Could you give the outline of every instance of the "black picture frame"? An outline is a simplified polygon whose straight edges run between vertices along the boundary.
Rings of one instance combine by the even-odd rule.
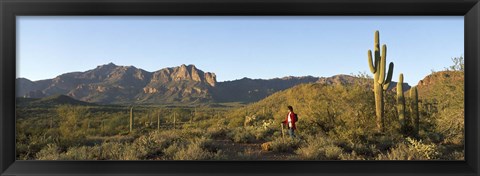
[[[478,85],[480,77],[478,70],[480,66],[478,61],[479,57],[480,7],[479,0],[101,0],[0,0],[0,51],[1,55],[0,64],[1,70],[0,79],[0,171],[1,175],[186,175],[298,175],[449,175],[478,176],[480,172],[480,145],[478,112],[479,92]],[[15,85],[16,63],[15,57],[16,51],[16,17],[20,15],[125,15],[244,15],[250,16],[255,15],[342,15],[380,15],[409,16],[418,15],[422,16],[431,15],[437,16],[452,15],[464,16],[465,22],[465,155],[465,161],[66,161],[15,161]]]

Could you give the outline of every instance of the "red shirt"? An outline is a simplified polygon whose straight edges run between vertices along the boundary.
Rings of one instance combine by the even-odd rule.
[[[290,117],[292,125],[292,129],[296,129],[295,121],[294,116],[294,114],[296,113],[293,112],[289,113],[289,116],[288,113],[286,118],[282,123],[286,124],[288,128],[288,118]]]

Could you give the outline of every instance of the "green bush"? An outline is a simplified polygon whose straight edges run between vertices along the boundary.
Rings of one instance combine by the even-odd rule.
[[[236,160],[256,160],[260,159],[260,152],[262,151],[255,150],[248,148],[247,148],[242,152],[238,152],[236,158],[233,159]]]
[[[206,130],[206,136],[213,139],[221,139],[226,137],[227,135],[227,129],[222,127],[211,127]]]
[[[181,147],[179,150],[175,151],[175,155],[174,153],[172,160],[206,160],[219,159],[223,158],[222,153],[221,151],[216,152],[212,152],[208,150],[212,148],[211,142],[212,141],[205,138],[197,138],[192,141],[189,145]],[[168,150],[169,154],[173,152]]]
[[[60,148],[55,144],[48,144],[47,146],[42,149],[37,153],[36,152],[35,158],[38,160],[58,160],[60,157]]]
[[[354,151],[350,152],[352,153],[342,153],[339,155],[339,159],[344,160],[366,160],[366,158],[360,155],[359,155]]]
[[[60,158],[63,160],[93,160],[97,159],[99,155],[99,151],[94,149],[94,148],[86,146],[82,146],[78,147],[72,147],[67,150],[67,152],[61,154]]]
[[[251,128],[245,128],[239,127],[237,128],[236,128],[229,133],[228,132],[228,137],[233,141],[237,143],[250,143],[256,140],[254,133],[253,135],[252,132]]]
[[[293,139],[289,137],[285,137],[285,139],[280,138],[276,138],[276,139],[272,141],[271,146],[272,151],[277,152],[292,152],[296,150],[300,145],[300,140],[298,139]]]
[[[408,138],[406,138],[406,143],[401,143],[397,144],[397,146],[393,148],[386,154],[382,154],[378,155],[377,160],[433,160],[437,159],[441,155],[438,151],[438,147],[434,144],[425,144],[421,141],[418,141],[414,139]]]
[[[329,139],[323,136],[316,135],[318,136],[308,136],[306,143],[301,146],[300,148],[295,151],[299,156],[300,159],[307,160],[336,160],[340,159],[340,155],[343,153],[343,149],[333,144],[333,142]]]

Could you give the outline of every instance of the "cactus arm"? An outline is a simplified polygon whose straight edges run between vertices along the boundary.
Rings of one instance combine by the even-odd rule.
[[[383,79],[385,79],[386,63],[386,45],[383,45],[382,50],[382,55],[380,61],[380,73],[378,83],[380,84],[384,84],[385,80]]]
[[[397,84],[397,95],[399,95],[399,97],[403,97],[403,73],[400,73],[399,78],[399,80]]]
[[[379,45],[380,45],[379,37],[379,33],[378,29],[375,33],[374,42],[374,53],[375,63],[374,63],[376,67],[375,67],[377,71],[377,73],[380,68],[380,49]]]
[[[384,84],[382,88],[384,90],[382,91],[387,91],[389,87],[390,83],[386,83],[388,84]]]
[[[385,80],[383,89],[386,90],[388,89],[389,85],[391,82],[392,77],[393,73],[394,66],[393,62],[390,62],[387,76],[386,80]]]
[[[368,62],[370,70],[374,75],[376,73],[376,69],[374,63],[373,65],[372,54],[371,50],[368,50]]]

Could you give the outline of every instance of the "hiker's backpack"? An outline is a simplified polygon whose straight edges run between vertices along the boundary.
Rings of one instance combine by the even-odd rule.
[[[298,115],[294,113],[294,122],[297,122],[298,120]]]

